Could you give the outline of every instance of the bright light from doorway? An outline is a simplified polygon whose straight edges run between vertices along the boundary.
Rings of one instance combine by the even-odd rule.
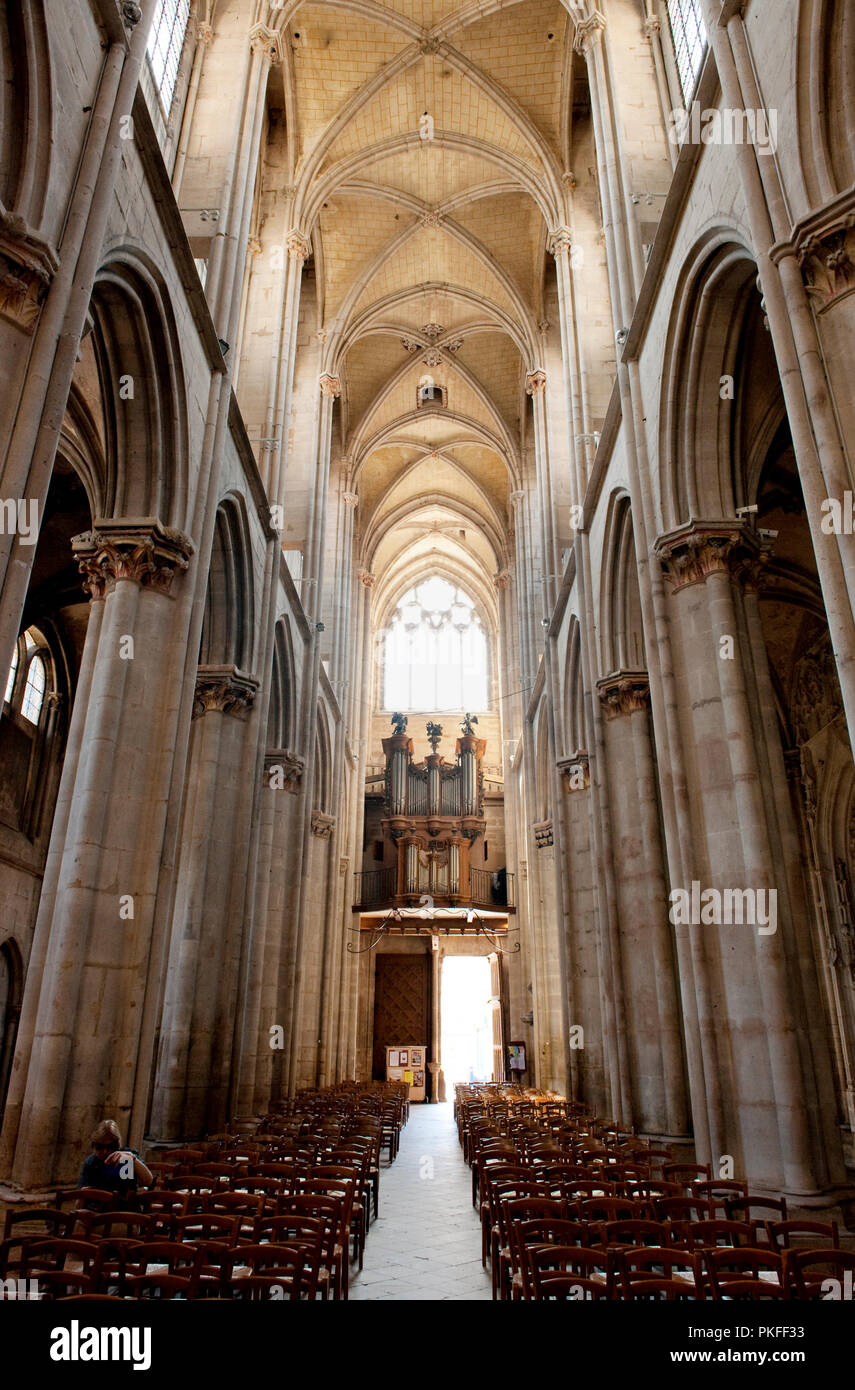
[[[490,964],[486,957],[449,957],[444,958],[442,969],[441,1010],[441,1057],[448,1098],[453,1099],[455,1084],[492,1080],[492,1047],[493,1043],[491,1009],[489,1002],[491,989]]]

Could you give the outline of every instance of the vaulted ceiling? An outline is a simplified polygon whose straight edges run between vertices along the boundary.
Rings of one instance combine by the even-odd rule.
[[[585,71],[572,47],[573,24],[560,0],[480,0],[455,7],[454,0],[319,0],[303,5],[293,2],[272,15],[283,34],[291,168],[296,191],[295,222],[312,237],[327,371],[341,377],[341,432],[351,488],[359,493],[362,559],[401,588],[436,556],[460,576],[491,577],[509,563],[510,493],[519,486],[527,419],[526,374],[540,366],[548,235],[567,219],[572,111]],[[432,383],[434,395],[420,401],[420,385]]]

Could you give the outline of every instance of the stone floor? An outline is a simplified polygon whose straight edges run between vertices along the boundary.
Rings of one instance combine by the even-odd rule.
[[[471,1172],[463,1160],[451,1104],[412,1105],[395,1163],[380,1173],[380,1215],[369,1231],[362,1273],[351,1275],[350,1298],[358,1300],[490,1300],[491,1292],[490,1274],[482,1269],[480,1224],[471,1199]]]

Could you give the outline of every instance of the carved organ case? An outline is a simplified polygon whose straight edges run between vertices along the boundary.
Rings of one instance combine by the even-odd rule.
[[[472,844],[484,833],[482,764],[487,741],[467,732],[456,740],[456,762],[450,765],[435,748],[421,764],[413,762],[413,743],[406,733],[397,733],[383,740],[386,769],[383,834],[396,844],[396,906],[415,906],[424,895],[429,895],[437,906],[467,905],[470,901],[469,855]]]

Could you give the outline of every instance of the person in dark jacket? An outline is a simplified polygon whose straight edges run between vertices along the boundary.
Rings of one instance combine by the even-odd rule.
[[[90,1141],[92,1152],[83,1163],[78,1183],[79,1188],[93,1188],[123,1196],[135,1192],[139,1186],[150,1187],[153,1182],[153,1174],[133,1151],[122,1149],[121,1134],[115,1121],[105,1119],[94,1130]]]

